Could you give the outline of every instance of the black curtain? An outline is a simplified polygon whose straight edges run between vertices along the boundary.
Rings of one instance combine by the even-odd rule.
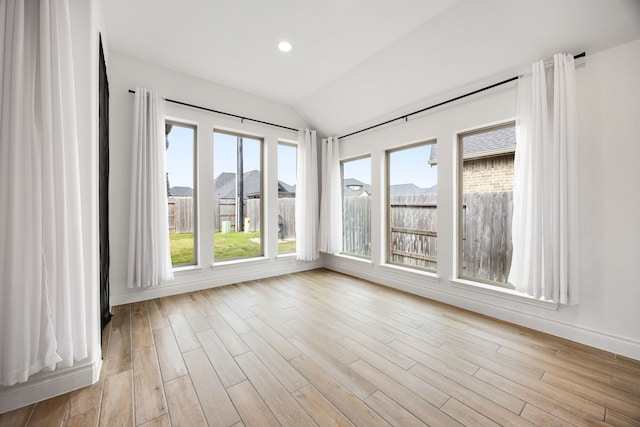
[[[111,318],[109,307],[109,269],[110,265],[109,242],[109,232],[108,213],[109,205],[108,192],[109,170],[109,91],[106,66],[101,38],[100,39],[99,72],[99,213],[100,257],[100,306],[101,326],[103,331]]]

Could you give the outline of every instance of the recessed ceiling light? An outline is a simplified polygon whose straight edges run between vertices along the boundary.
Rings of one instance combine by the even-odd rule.
[[[278,49],[283,52],[287,52],[291,51],[292,47],[291,43],[287,41],[282,41],[278,43]]]

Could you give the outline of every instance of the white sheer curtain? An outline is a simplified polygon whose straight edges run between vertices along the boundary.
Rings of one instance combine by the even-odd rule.
[[[298,131],[297,162],[297,178],[295,208],[296,256],[298,260],[311,261],[319,258],[318,243],[318,220],[319,210],[318,187],[318,175],[317,152],[316,131],[306,129]]]
[[[0,199],[3,205],[0,217],[0,342],[0,387],[27,381],[30,375],[43,370],[72,366],[74,362],[87,358],[84,259],[80,194],[80,176],[69,7],[66,0],[3,0],[0,4],[0,55],[2,62],[0,73]]]
[[[552,87],[547,83],[545,64],[541,61],[534,63],[530,71],[519,77],[517,117],[517,140],[514,175],[514,203],[512,232],[513,252],[509,281],[516,289],[537,299],[542,298],[563,304],[578,304],[577,273],[578,264],[577,225],[577,158],[575,66],[572,55],[556,54],[554,58]],[[547,93],[553,90],[553,99],[550,105]]]
[[[319,237],[319,251],[327,253],[339,253],[342,249],[342,205],[341,172],[339,157],[339,142],[337,137],[330,137],[322,140],[321,171],[321,191]]]
[[[165,101],[155,92],[137,87],[134,104],[134,128],[132,146],[132,169],[130,203],[128,271],[128,287],[143,287],[160,285],[174,278],[170,255],[166,177],[165,118]]]

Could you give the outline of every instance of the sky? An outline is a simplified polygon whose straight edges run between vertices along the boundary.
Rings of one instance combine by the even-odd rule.
[[[437,167],[428,164],[432,145],[421,145],[402,150],[392,151],[390,155],[390,185],[406,184],[412,183],[422,188],[429,188],[437,184]]]
[[[235,173],[236,169],[237,141],[237,137],[221,133],[214,133],[214,177],[219,176],[223,172],[228,172]],[[296,147],[282,144],[278,144],[278,179],[289,185],[296,185]],[[244,160],[243,165],[245,173],[254,170],[260,170],[260,149],[261,141],[245,137],[243,139],[243,148]]]
[[[213,137],[214,149],[214,178],[218,177],[222,172],[236,173],[237,163],[237,136],[215,132]],[[243,167],[245,172],[256,170],[261,171],[261,141],[245,137],[243,139]]]
[[[431,145],[425,145],[391,152],[391,166],[390,181],[391,185],[412,183],[422,188],[428,188],[437,184],[437,167],[432,167],[427,163],[430,155]],[[169,148],[167,152],[167,169],[171,187],[182,186],[193,188],[194,176],[194,136],[195,128],[181,125],[174,125],[168,137],[169,141]],[[214,178],[224,172],[235,173],[236,163],[237,137],[216,132],[213,137],[214,145]],[[296,185],[296,147],[279,144],[278,149],[278,179],[290,185]],[[371,162],[369,157],[343,163],[344,173],[344,178],[355,178],[367,184],[371,184]],[[244,138],[244,171],[260,170],[260,140]]]
[[[346,179],[353,178],[367,184],[371,184],[371,158],[369,157],[359,159],[345,162],[342,163],[343,171],[343,177]]]
[[[169,144],[166,157],[167,170],[169,181],[171,187],[181,186],[193,188],[194,176],[194,146],[195,128],[174,124],[168,136]]]
[[[296,184],[297,147],[285,144],[278,144],[278,180],[292,186]]]
[[[391,152],[391,161],[390,184],[393,185],[412,183],[422,188],[429,188],[437,184],[437,167],[429,165],[428,162],[430,155],[431,145],[424,145],[402,150]],[[354,178],[367,184],[371,184],[371,162],[369,157],[352,161],[343,162],[343,174],[344,178]]]
[[[194,136],[195,128],[181,125],[174,124],[168,136],[169,144],[167,151],[167,170],[171,187],[181,186],[193,188],[194,176]],[[214,178],[224,172],[235,173],[236,167],[237,137],[216,132],[212,137],[214,144]],[[245,172],[253,170],[260,170],[260,140],[243,137],[244,167]],[[295,165],[295,150],[294,148],[292,160],[289,152],[284,153],[285,163],[289,165]],[[291,181],[284,181],[289,184],[295,184],[295,167],[292,173],[283,173],[286,178]]]

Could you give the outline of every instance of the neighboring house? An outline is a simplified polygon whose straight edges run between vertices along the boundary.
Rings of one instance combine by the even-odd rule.
[[[343,197],[350,197],[371,196],[371,186],[356,179],[352,178],[345,178],[343,181]]]
[[[479,192],[512,191],[513,185],[514,162],[516,142],[514,126],[500,128],[490,131],[465,136],[463,146],[463,179],[465,192]],[[433,145],[428,163],[432,165],[437,164],[437,145]]]
[[[170,233],[189,233],[193,232],[193,191],[192,187],[176,186],[169,189],[168,206],[168,213],[169,229]]]
[[[423,188],[411,183],[408,184],[399,184],[390,186],[390,193],[392,196],[401,195],[414,195],[435,194],[437,190],[437,184],[429,188]]]
[[[176,187],[171,187],[169,191],[169,197],[192,197],[193,195],[193,189],[190,187],[178,186],[174,186]]]
[[[236,199],[236,174],[229,172],[222,172],[214,181],[214,190],[216,200],[225,199]],[[261,191],[261,173],[257,170],[253,170],[244,173],[244,199],[251,198],[259,198]]]
[[[236,209],[235,211],[236,191],[236,173],[224,172],[214,179],[214,191],[216,203],[218,211],[215,221],[215,226],[216,230],[221,230],[222,221],[230,221],[235,225]],[[250,231],[258,231],[260,228],[261,212],[260,208],[261,182],[261,173],[257,170],[252,170],[244,173],[244,192],[243,215],[251,220]],[[295,198],[295,187],[278,180],[278,198]]]
[[[236,174],[229,172],[222,172],[214,181],[214,190],[216,200],[225,199],[231,199],[235,200],[236,196]],[[260,198],[261,173],[257,170],[253,170],[244,173],[244,199]],[[295,197],[295,187],[289,185],[281,181],[278,181],[278,197]]]
[[[215,199],[218,200],[222,198],[235,198],[236,173],[224,172],[214,179],[214,191]],[[228,197],[222,197],[224,196],[230,196]],[[233,194],[230,192],[233,191]]]
[[[283,182],[279,180],[278,183],[278,197],[281,198],[294,198],[296,194],[295,186],[292,186]]]
[[[353,178],[345,178],[343,181],[343,197],[352,197],[369,196],[372,194],[371,185],[362,182]],[[437,185],[429,188],[421,188],[414,184],[410,183],[411,184],[404,184],[392,185],[390,188],[391,195],[418,195],[435,193],[437,190]]]

